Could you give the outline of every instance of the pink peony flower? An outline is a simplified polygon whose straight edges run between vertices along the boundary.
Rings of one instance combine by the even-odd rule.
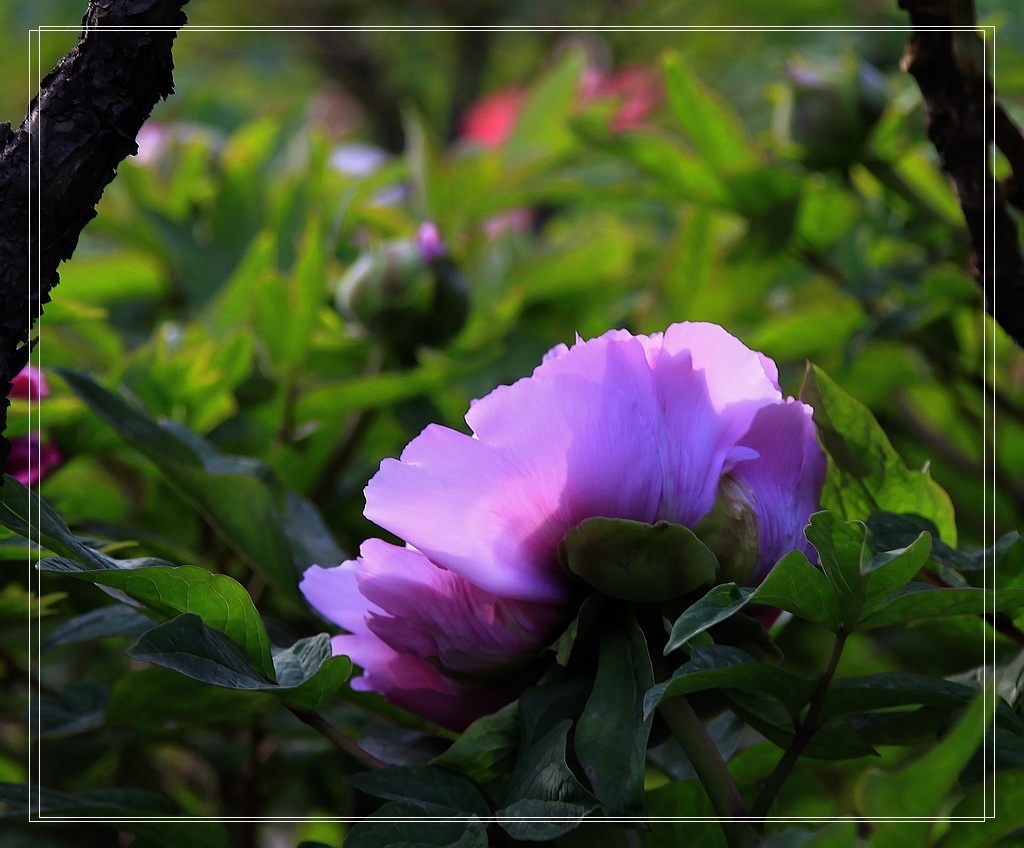
[[[511,136],[526,98],[525,92],[515,88],[509,88],[492,93],[477,100],[470,106],[462,117],[459,138],[477,143],[484,147],[491,148],[500,147]]]
[[[62,462],[63,458],[58,448],[52,444],[41,444],[38,434],[33,432],[28,435],[11,439],[11,448],[8,458],[4,464],[4,472],[18,479],[23,485],[31,486],[40,481]],[[11,398],[28,399],[36,403],[49,395],[50,389],[42,372],[32,365],[27,365],[13,378],[10,394]]]
[[[349,633],[334,637],[334,651],[349,655],[364,671],[352,687],[377,691],[393,703],[457,729],[515,697],[516,693],[480,683],[484,674],[491,682],[530,659],[572,618],[581,591],[558,565],[558,546],[566,532],[587,518],[600,516],[652,523],[663,520],[694,527],[723,497],[756,515],[756,555],[747,582],[758,583],[778,559],[793,548],[814,555],[801,530],[818,506],[825,468],[808,406],[781,395],[774,363],[711,323],[679,323],[648,337],[620,330],[551,350],[531,376],[497,389],[472,405],[465,418],[474,436],[431,424],[404,449],[400,460],[386,459],[366,488],[366,517],[408,542],[404,548],[374,538],[363,545],[358,558],[334,568],[311,567],[300,585],[310,604]]]
[[[50,390],[45,378],[41,371],[32,365],[27,365],[13,378],[10,394],[10,398],[30,399],[36,402],[49,395]]]
[[[4,466],[4,472],[11,475],[24,485],[30,487],[42,480],[64,460],[57,447],[51,443],[41,443],[37,432],[28,435],[11,439],[11,449]]]

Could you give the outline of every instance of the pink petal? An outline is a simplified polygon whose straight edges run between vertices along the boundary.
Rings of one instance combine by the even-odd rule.
[[[664,415],[663,454],[666,458],[665,488],[659,516],[689,526],[699,520],[714,504],[719,478],[737,462],[752,458],[753,452],[747,447],[737,448],[737,443],[746,431],[758,410],[764,406],[781,400],[781,394],[762,363],[763,356],[748,348],[717,325],[705,323],[685,323],[669,326],[655,351],[656,340],[652,337],[648,354],[654,364],[655,378]]]
[[[466,417],[478,440],[438,426],[429,427],[406,448],[400,462],[386,459],[366,490],[366,516],[477,586],[499,597],[563,603],[574,595],[557,562],[557,547],[566,531],[588,517],[601,516],[653,521],[662,482],[656,439],[634,397],[611,383],[599,383],[570,374],[555,374],[544,379],[526,378],[509,387],[501,387],[473,405]]]
[[[812,558],[816,554],[802,533],[809,516],[819,509],[820,495],[826,471],[825,457],[816,439],[811,407],[790,398],[785,402],[760,409],[740,443],[758,452],[758,458],[737,464],[731,473],[748,488],[759,522],[760,554],[754,582],[759,582],[782,556],[793,550],[802,550]]]
[[[12,476],[27,487],[33,486],[42,480],[63,462],[63,457],[56,445],[49,443],[41,444],[37,433],[30,433],[29,435],[12,439],[10,453],[4,465],[4,472]]]
[[[13,398],[39,400],[49,395],[50,389],[42,372],[37,368],[31,365],[26,365],[13,379],[9,397]]]
[[[525,601],[496,600],[453,572],[437,566],[419,551],[394,546],[378,539],[371,539],[362,545],[358,577],[359,589],[365,598],[383,612],[369,615],[368,628],[396,650],[426,659],[438,659],[444,667],[460,673],[470,673],[505,664],[511,665],[533,654],[539,646],[549,641],[571,616],[564,607]]]

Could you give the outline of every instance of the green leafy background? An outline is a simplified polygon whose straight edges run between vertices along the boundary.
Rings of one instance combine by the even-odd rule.
[[[994,785],[1001,806],[995,823],[769,825],[766,846],[975,846],[1013,843],[1024,819],[1020,590],[1024,589],[1024,356],[982,311],[959,210],[924,135],[918,89],[898,68],[905,32],[518,32],[229,33],[185,29],[175,41],[176,92],[152,117],[174,135],[156,161],[123,163],[44,312],[37,352],[54,392],[42,404],[42,428],[66,459],[41,485],[42,503],[5,484],[0,545],[0,808],[4,845],[173,846],[489,844],[725,845],[717,823],[678,822],[636,830],[593,822],[600,816],[709,817],[714,811],[686,758],[667,734],[658,709],[683,694],[695,705],[742,794],[752,804],[805,717],[836,632],[846,641],[814,735],[771,809],[784,818],[975,815]],[[790,554],[762,587],[693,587],[692,605],[671,615],[667,646],[644,643],[651,622],[593,602],[557,645],[556,675],[455,740],[451,734],[344,685],[352,666],[329,653],[329,627],[304,604],[296,583],[309,564],[336,565],[377,530],[362,517],[362,488],[379,465],[431,421],[459,428],[470,400],[528,373],[552,345],[618,327],[652,333],[677,320],[713,320],[777,361],[784,390],[811,403],[831,467],[820,514],[809,531],[823,568]],[[905,25],[895,3],[588,4],[191,2],[192,24]],[[422,220],[436,221],[460,274],[449,295],[468,298],[466,325],[440,345],[414,320],[396,341],[337,311],[337,286],[362,253],[413,235]],[[608,104],[581,105],[577,93],[587,50],[618,67],[641,62],[661,79],[663,102],[642,130],[611,133]],[[79,21],[82,2],[13,0],[0,8],[0,43],[11,67],[0,81],[2,117],[21,120],[28,27]],[[528,90],[519,125],[502,148],[486,150],[454,142],[459,113],[476,96],[511,84]],[[1018,9],[982,1],[978,22],[997,25],[999,97],[1014,117],[1024,118],[1024,17]],[[25,826],[27,758],[38,742],[42,814],[109,817],[114,824]],[[853,56],[873,63],[885,78],[885,108],[872,124],[851,100]],[[391,156],[376,174],[354,178],[329,165],[336,146],[354,139],[382,146]],[[827,69],[841,92],[801,113],[787,65]],[[392,769],[365,772],[307,725],[318,714]],[[309,819],[264,825],[128,821],[153,816]],[[75,33],[46,32],[38,42],[44,71],[75,42]],[[523,208],[534,210],[534,225],[489,236],[488,221]],[[793,616],[769,638],[750,613],[762,605]],[[9,436],[30,430],[27,404],[14,402]],[[30,509],[46,550],[35,550],[21,535]],[[387,819],[434,815],[453,820],[431,828]],[[983,679],[999,699],[978,700]]]

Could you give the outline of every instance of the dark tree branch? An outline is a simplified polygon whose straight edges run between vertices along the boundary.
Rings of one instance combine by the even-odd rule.
[[[42,305],[50,301],[50,290],[59,282],[58,265],[72,255],[82,230],[96,213],[94,208],[120,161],[137,151],[135,137],[156,103],[173,92],[171,47],[176,32],[187,20],[181,8],[188,0],[90,0],[79,42],[40,83],[40,92],[30,105],[28,116],[16,132],[7,122],[0,124],[0,398],[0,434],[5,431],[11,378],[28,362],[30,330]],[[0,467],[6,460],[10,445],[0,436]],[[127,32],[108,28],[119,26],[143,28]]]
[[[899,6],[907,11],[914,29],[908,43],[902,67],[914,77],[922,93],[928,135],[939,155],[941,166],[953,183],[971,237],[971,273],[984,291],[988,312],[1018,344],[1024,346],[1024,258],[1021,253],[1017,224],[1009,213],[1004,192],[989,170],[988,153],[995,132],[1006,138],[1008,117],[993,105],[993,91],[985,70],[969,57],[958,56],[953,32],[927,28],[960,24],[964,5],[950,0],[899,0]],[[1019,161],[1024,149],[1006,140],[1001,148],[1011,161]],[[1008,186],[1017,194],[1015,179]],[[1015,174],[1017,180],[1024,179],[1024,172]]]

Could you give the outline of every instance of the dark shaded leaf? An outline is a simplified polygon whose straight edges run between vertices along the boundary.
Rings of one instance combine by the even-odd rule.
[[[495,713],[481,717],[471,724],[445,752],[431,761],[435,765],[446,766],[469,775],[482,784],[487,785],[510,772],[520,747],[520,727],[519,702],[515,701]]]
[[[180,726],[243,725],[272,708],[275,702],[269,695],[256,692],[243,692],[210,686],[164,668],[148,668],[124,677],[115,684],[106,702],[106,720],[111,724],[149,732],[160,732]]]
[[[355,825],[350,831],[343,844],[345,848],[444,848],[487,848],[488,843],[485,828],[476,816],[467,817],[448,807],[434,804],[391,801],[385,804],[372,815]],[[448,821],[422,821],[422,819],[447,819]]]
[[[200,617],[206,625],[222,633],[242,646],[253,665],[266,677],[272,677],[274,668],[271,660],[269,639],[261,618],[245,589],[232,578],[193,566],[148,565],[148,560],[119,561],[104,557],[104,568],[59,556],[44,559],[38,565],[41,570],[64,574],[117,589],[165,618],[172,618],[181,613],[192,613]]]
[[[763,693],[781,702],[793,716],[806,704],[814,689],[814,681],[807,680],[756,659],[738,648],[720,645],[708,645],[694,648],[689,661],[676,670],[670,679],[650,688],[643,701],[645,714],[651,715],[661,701],[676,696],[709,689],[737,689]]]
[[[424,802],[448,807],[463,814],[474,814],[481,817],[490,817],[491,810],[487,802],[476,787],[467,779],[443,768],[432,766],[399,766],[386,769],[359,773],[347,777],[346,781],[365,793],[389,800],[407,802]]]
[[[669,600],[714,582],[718,571],[718,562],[713,553],[686,527],[661,520],[653,525],[642,522],[598,517],[585,520],[570,530],[559,544],[559,559],[564,568],[608,596],[633,602],[655,602]]]
[[[45,635],[40,644],[40,650],[44,653],[66,645],[76,644],[94,639],[121,636],[137,637],[154,625],[152,618],[127,605],[117,604],[95,609],[64,622]]]
[[[567,719],[560,722],[546,735],[533,744],[520,758],[511,776],[503,798],[503,806],[495,813],[502,828],[515,839],[538,841],[553,839],[574,830],[586,815],[598,807],[599,803],[579,782],[566,764],[566,744],[571,721]]]
[[[644,709],[644,696],[655,681],[645,636],[630,613],[624,620],[617,620],[602,629],[598,669],[593,689],[574,731],[574,749],[584,772],[607,815],[614,817],[645,817],[644,784],[647,743],[653,718]]]
[[[35,711],[37,735],[44,738],[67,736],[95,730],[103,726],[105,719],[104,711],[108,693],[106,687],[91,681],[77,681],[68,684],[58,698],[48,695],[41,695],[35,704],[30,705],[29,709]]]
[[[125,652],[130,656],[179,673],[196,680],[231,689],[272,692],[299,706],[313,710],[351,674],[351,663],[346,657],[331,657],[330,638],[323,634],[296,642],[291,648],[277,651],[273,656],[278,682],[272,683],[256,671],[241,648],[221,633],[206,626],[198,616],[186,613],[148,631]]]

